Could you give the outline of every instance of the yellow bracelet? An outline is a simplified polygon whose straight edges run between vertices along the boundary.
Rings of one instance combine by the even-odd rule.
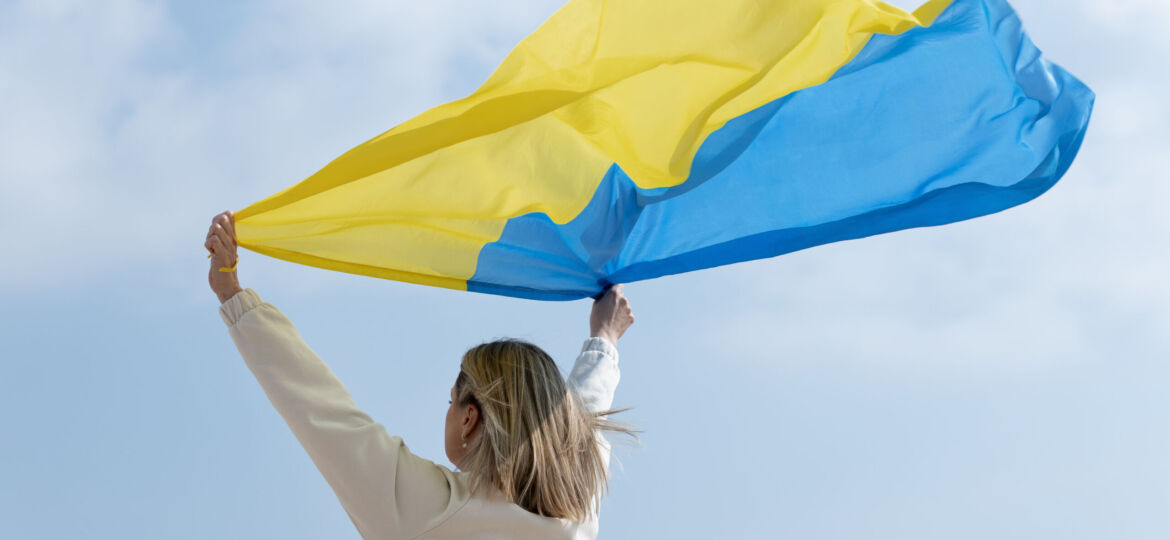
[[[237,259],[237,262],[230,267],[219,267],[217,271],[226,273],[235,272],[238,265],[239,259]],[[211,258],[214,254],[209,254],[206,258]]]

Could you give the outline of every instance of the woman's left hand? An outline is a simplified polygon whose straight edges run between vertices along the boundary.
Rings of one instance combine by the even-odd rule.
[[[234,225],[234,215],[229,210],[217,215],[213,219],[206,238],[205,247],[211,254],[211,261],[208,278],[211,289],[217,296],[221,303],[225,302],[237,293],[242,291],[235,269],[238,262],[237,246]]]

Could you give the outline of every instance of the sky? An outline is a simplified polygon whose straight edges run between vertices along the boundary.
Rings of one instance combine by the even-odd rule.
[[[1061,182],[1032,203],[976,220],[834,244],[773,258],[632,284],[626,288],[638,321],[620,342],[622,377],[615,402],[642,431],[640,442],[617,446],[609,496],[602,505],[601,538],[1032,539],[1170,538],[1170,288],[1167,284],[1170,187],[1162,165],[1170,139],[1165,51],[1170,49],[1170,4],[1160,0],[1015,0],[1026,29],[1045,54],[1087,83],[1099,96],[1081,154]],[[0,266],[0,539],[358,538],[344,511],[239,358],[207,287],[203,239],[213,214],[239,208],[295,183],[346,150],[428,108],[472,93],[510,49],[559,7],[556,1],[149,2],[0,0],[0,222],[6,262]],[[465,348],[500,336],[527,338],[547,349],[567,370],[588,331],[589,302],[537,302],[446,290],[323,271],[243,252],[240,281],[285,312],[353,393],[359,405],[422,456],[446,464],[441,445],[447,395]]]

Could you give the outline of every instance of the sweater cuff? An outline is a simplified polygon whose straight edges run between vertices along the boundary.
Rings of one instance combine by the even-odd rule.
[[[597,351],[609,356],[616,358],[617,356],[617,350],[615,346],[606,339],[598,337],[591,337],[586,339],[582,348],[582,353],[589,351]]]
[[[222,319],[229,328],[234,326],[244,314],[260,305],[262,301],[256,292],[249,288],[234,295],[220,306],[219,311]]]

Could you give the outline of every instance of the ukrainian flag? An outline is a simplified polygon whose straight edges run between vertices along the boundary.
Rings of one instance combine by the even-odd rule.
[[[944,224],[997,212],[1033,199],[1051,187],[1069,167],[1085,133],[1094,96],[1085,85],[1041,56],[1005,0],[930,0],[912,14],[877,0],[572,0],[515,48],[481,87],[466,98],[436,107],[354,148],[302,182],[236,213],[239,244],[256,252],[312,266],[408,282],[535,299],[574,299],[596,295],[606,286],[787,253],[822,244],[909,228]]]

